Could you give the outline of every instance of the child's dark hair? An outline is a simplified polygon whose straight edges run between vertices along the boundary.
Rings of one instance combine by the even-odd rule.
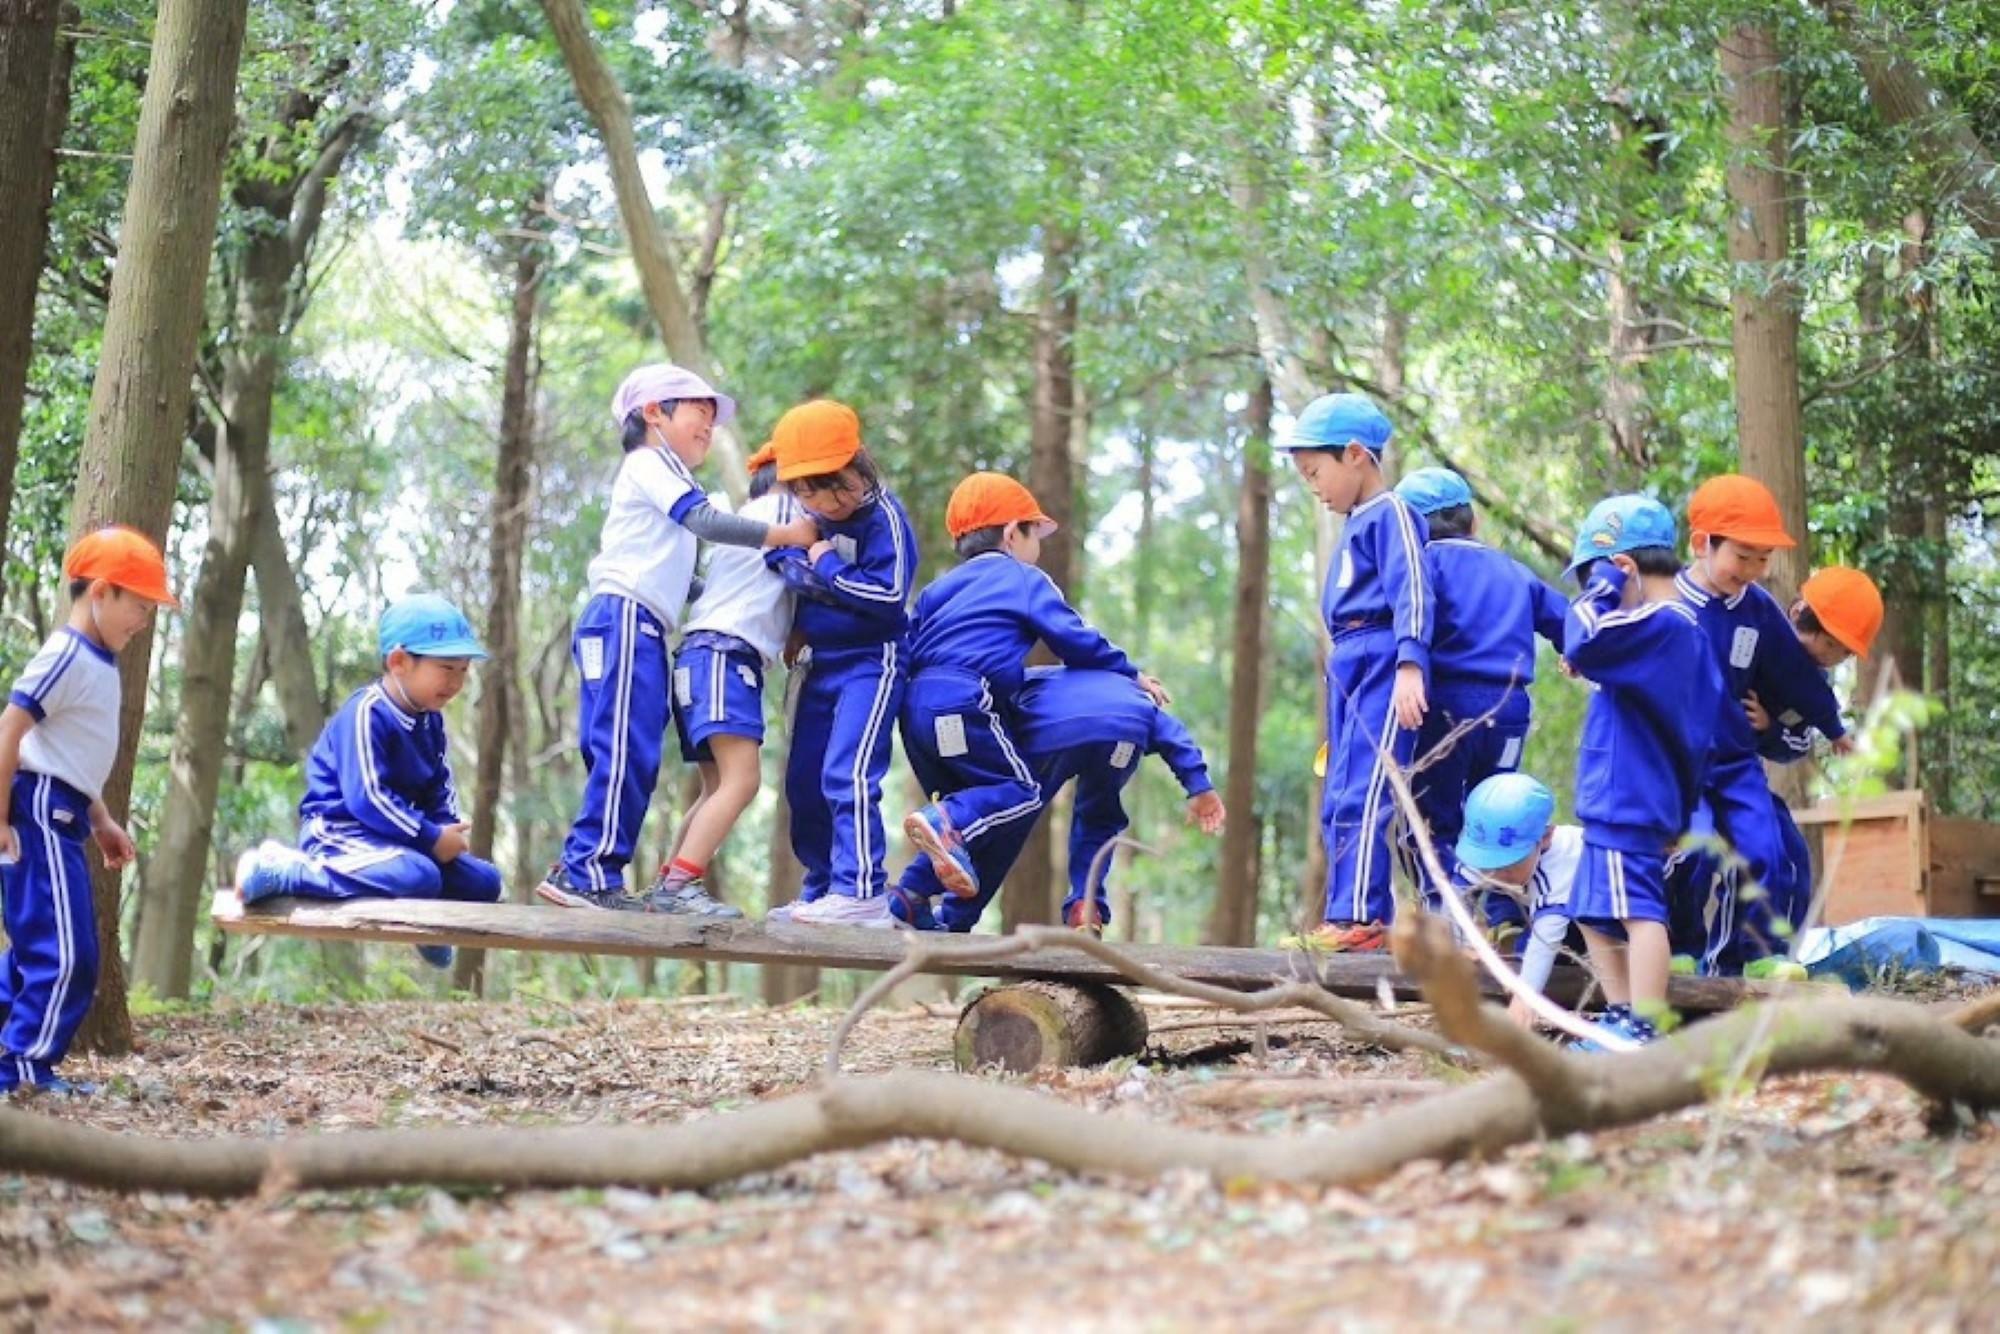
[[[74,602],[86,596],[93,581],[90,577],[72,578],[68,584],[69,599]]]
[[[752,500],[762,498],[774,488],[777,482],[777,467],[775,463],[770,463],[751,472],[748,484],[748,498]]]
[[[1441,508],[1425,516],[1429,536],[1433,539],[1446,538],[1463,538],[1471,535],[1475,522],[1473,508],[1469,503]]]
[[[1801,600],[1797,605],[1792,618],[1796,631],[1800,636],[1815,635],[1830,637],[1819,617],[1812,607]]]
[[[858,451],[843,468],[830,473],[797,479],[789,484],[795,494],[814,494],[835,489],[834,480],[841,472],[852,471],[860,481],[865,494],[872,495],[881,489],[879,473],[865,448]]]
[[[973,529],[954,539],[954,550],[961,559],[970,559],[977,556],[1000,550],[1004,543],[1010,525],[999,524]]]
[[[1683,567],[1674,549],[1666,547],[1647,547],[1635,549],[1627,553],[1633,560],[1641,576],[1661,577],[1677,575]]]
[[[646,445],[648,433],[648,427],[644,417],[644,405],[627,414],[622,433],[622,445],[624,452],[628,453]],[[681,400],[663,400],[658,405],[664,414],[671,418]]]

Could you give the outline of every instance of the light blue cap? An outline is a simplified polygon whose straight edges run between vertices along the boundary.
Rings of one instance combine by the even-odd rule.
[[[1393,425],[1371,399],[1359,393],[1338,393],[1318,397],[1300,413],[1289,437],[1281,447],[1287,450],[1344,450],[1349,443],[1361,444],[1377,457],[1393,436]]]
[[[378,630],[378,652],[383,658],[399,647],[415,656],[484,659],[487,655],[467,618],[448,600],[433,594],[415,594],[392,603],[381,615]]]
[[[1427,516],[1442,510],[1471,505],[1474,499],[1469,486],[1463,477],[1451,469],[1440,467],[1425,467],[1413,471],[1404,477],[1394,489],[1417,513]]]
[[[1573,549],[1572,560],[1564,573],[1572,574],[1589,562],[1614,555],[1647,548],[1676,549],[1677,533],[1673,515],[1658,501],[1644,495],[1628,494],[1605,499],[1592,508],[1579,529]]]
[[[1524,773],[1506,773],[1489,777],[1474,788],[1466,802],[1462,832],[1454,848],[1458,862],[1479,872],[1489,872],[1517,864],[1534,852],[1550,827],[1556,800],[1545,785]]]

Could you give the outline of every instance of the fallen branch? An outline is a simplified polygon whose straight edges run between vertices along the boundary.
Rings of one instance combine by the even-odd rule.
[[[2000,1046],[1905,1001],[1818,996],[1752,1007],[1684,1030],[1632,1054],[1585,1059],[1554,1052],[1574,1095],[1547,1102],[1513,1071],[1334,1130],[1263,1137],[1199,1131],[1087,1110],[1023,1088],[925,1071],[832,1080],[803,1094],[674,1126],[391,1130],[259,1139],[168,1140],[130,1136],[0,1106],[0,1171],[31,1173],[94,1186],[218,1196],[254,1195],[271,1179],[298,1189],[358,1189],[403,1184],[545,1189],[623,1185],[660,1189],[698,1189],[772,1170],[819,1154],[903,1138],[953,1141],[1039,1160],[1068,1171],[1148,1178],[1191,1168],[1220,1178],[1347,1186],[1376,1180],[1410,1161],[1484,1155],[1539,1136],[1614,1128],[1704,1103],[1759,1025],[1769,1029],[1751,1080],[1828,1070],[1883,1072],[1937,1102],[2000,1109]],[[1447,951],[1436,968],[1471,967]]]

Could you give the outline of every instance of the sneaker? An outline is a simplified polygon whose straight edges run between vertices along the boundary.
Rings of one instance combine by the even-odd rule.
[[[743,911],[712,896],[699,881],[671,879],[664,872],[644,901],[644,911],[654,914],[676,915],[724,920],[738,920],[744,917]]]
[[[626,891],[622,885],[600,893],[576,885],[563,865],[558,861],[535,888],[535,896],[552,905],[565,908],[593,908],[613,911],[646,912],[645,900]]]
[[[417,957],[434,968],[449,968],[459,952],[448,945],[420,945],[416,947]]]
[[[71,1081],[59,1075],[52,1075],[24,1088],[31,1094],[72,1098],[85,1098],[93,1096],[100,1091],[98,1085],[82,1081]]]
[[[888,894],[859,898],[837,893],[828,893],[815,901],[797,906],[791,916],[791,922],[805,925],[887,929],[896,925],[887,905]]]
[[[1806,981],[1809,975],[1805,966],[1789,958],[1781,956],[1773,956],[1750,961],[1743,967],[1743,978],[1751,980],[1784,981]]]
[[[928,896],[896,886],[889,889],[887,908],[895,926],[904,929],[929,932],[942,932],[946,928],[937,920]]]
[[[1096,938],[1102,938],[1104,929],[1103,913],[1092,904],[1080,900],[1067,906],[1064,913],[1064,923],[1070,928],[1086,932]]]
[[[961,898],[976,898],[980,891],[978,872],[964,842],[940,806],[928,805],[904,818],[904,832],[914,846],[928,857],[939,881],[947,891]]]
[[[1381,952],[1388,948],[1388,927],[1382,923],[1326,922],[1310,933],[1285,937],[1280,947],[1337,953]]]
[[[803,900],[795,900],[770,908],[767,912],[765,918],[766,922],[786,923],[791,921],[796,911],[805,904]]]
[[[1655,1024],[1636,1014],[1628,1005],[1608,1005],[1601,1013],[1596,1027],[1640,1045],[1654,1042],[1659,1036]],[[1572,1045],[1573,1050],[1589,1053],[1601,1053],[1611,1051],[1610,1047],[1589,1039],[1578,1039]]]
[[[273,840],[266,840],[259,845],[244,852],[237,861],[234,886],[243,903],[249,905],[264,899],[294,893],[306,878],[313,865],[312,859],[299,850]]]

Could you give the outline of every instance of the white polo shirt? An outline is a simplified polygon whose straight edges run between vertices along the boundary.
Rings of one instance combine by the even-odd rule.
[[[670,630],[679,623],[694,573],[698,542],[679,518],[707,497],[685,465],[666,448],[650,446],[630,451],[623,460],[613,484],[609,508],[601,534],[599,554],[590,562],[588,573],[589,595],[618,594],[638,601]]]
[[[759,651],[767,668],[778,661],[793,623],[794,597],[778,574],[767,568],[762,549],[711,544],[702,594],[689,611],[685,632],[709,631],[738,637]],[[741,516],[773,525],[787,524],[801,515],[801,507],[787,492],[774,490],[746,504]]]
[[[20,744],[20,769],[61,779],[94,801],[98,799],[115,761],[119,738],[120,682],[115,655],[66,624],[51,637],[33,658],[10,692],[10,701],[33,714],[37,722]]]

